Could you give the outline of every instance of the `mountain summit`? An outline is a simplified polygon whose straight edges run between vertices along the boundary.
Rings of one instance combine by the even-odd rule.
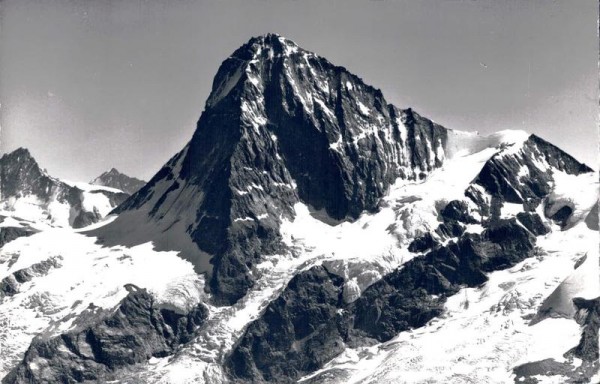
[[[20,147],[12,152],[4,154],[0,159],[0,163],[2,166],[2,174],[0,180],[0,199],[4,199],[11,196],[21,195],[30,193],[45,194],[53,181],[39,166],[27,148]]]
[[[70,183],[53,177],[40,167],[27,148],[19,148],[14,151],[3,155],[0,159],[0,209],[6,216],[15,216],[25,219],[57,226],[70,226],[76,228],[83,227],[96,222],[103,218],[112,208],[123,202],[128,195],[119,191],[93,187],[84,183]]]
[[[240,298],[252,284],[251,267],[266,254],[273,254],[283,251],[279,229],[283,218],[293,219],[295,203],[302,202],[332,221],[355,219],[364,211],[375,211],[379,200],[398,177],[409,180],[421,179],[444,162],[447,130],[409,109],[401,110],[387,102],[380,91],[366,84],[358,77],[280,36],[268,34],[250,40],[223,62],[214,80],[212,90],[191,141],[158,172],[146,186],[115,210],[120,216],[111,228],[128,226],[128,216],[139,220],[139,212],[143,212],[145,224],[154,228],[140,228],[139,238],[145,233],[179,232],[189,237],[199,250],[186,256],[203,272],[212,272],[211,287],[217,298],[231,304]],[[163,242],[154,240],[160,250],[176,247],[165,237]],[[115,241],[117,229],[110,235],[99,235],[107,241]]]
[[[177,250],[195,265],[197,272],[206,272],[211,276],[210,287],[216,301],[231,304],[243,297],[256,278],[250,270],[266,256],[285,252],[280,229],[283,220],[293,220],[297,203],[305,204],[323,220],[331,223],[356,219],[364,212],[376,212],[380,200],[396,180],[421,180],[466,146],[476,147],[501,144],[489,139],[454,133],[409,109],[400,109],[388,103],[381,92],[346,70],[276,34],[268,34],[251,39],[222,63],[213,82],[212,90],[192,138],[183,150],[174,156],[147,184],[114,211],[121,215],[114,223],[100,230],[98,236],[107,244],[134,244],[152,240],[158,250]]]
[[[147,183],[142,180],[132,177],[126,175],[118,171],[116,168],[112,168],[112,169],[108,171],[103,173],[99,176],[90,182],[90,184],[104,186],[113,188],[118,189],[130,195],[138,191],[142,187]]]

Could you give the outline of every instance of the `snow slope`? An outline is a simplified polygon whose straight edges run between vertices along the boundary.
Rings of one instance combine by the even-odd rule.
[[[568,206],[574,211],[567,223],[567,228],[575,224],[585,218],[592,208],[598,201],[599,190],[598,173],[587,173],[576,176],[567,174],[563,172],[555,171],[554,176],[555,183],[553,191],[548,198],[548,215],[551,216],[564,206]]]
[[[192,265],[178,257],[174,252],[154,252],[150,243],[130,248],[121,247],[105,248],[95,243],[96,239],[74,231],[69,228],[50,228],[31,236],[19,238],[5,245],[0,251],[0,280],[13,279],[14,272],[47,262],[50,267],[46,273],[35,273],[31,280],[17,285],[19,291],[13,295],[1,294],[0,329],[0,377],[5,375],[22,356],[34,336],[39,333],[58,334],[69,329],[74,319],[91,304],[109,309],[117,305],[127,294],[124,284],[133,284],[149,290],[160,303],[185,310],[201,301],[204,283],[202,277],[194,273]]]
[[[120,190],[112,188],[97,186],[79,182],[75,183],[71,182],[64,182],[67,186],[78,188],[80,206],[76,207],[63,200],[57,199],[58,190],[46,199],[33,194],[28,194],[21,196],[12,196],[0,201],[0,215],[9,216],[16,218],[38,223],[43,223],[55,227],[72,227],[77,216],[83,212],[87,212],[104,217],[115,207],[115,203],[111,199],[108,194],[123,194]]]
[[[507,146],[513,146],[518,149],[530,135],[526,132],[521,130],[504,130],[485,136],[480,135],[478,132],[469,132],[454,130],[448,131],[448,141],[446,145],[446,154],[448,158],[458,157],[479,152],[487,148],[494,148],[502,145]]]

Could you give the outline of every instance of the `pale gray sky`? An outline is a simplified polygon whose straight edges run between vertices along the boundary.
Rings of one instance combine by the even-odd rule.
[[[539,134],[590,165],[597,166],[598,84],[598,4],[596,0],[565,1],[440,1],[278,1],[256,0],[216,1],[1,0],[0,5],[0,88],[2,139],[0,153],[26,146],[51,174],[68,179],[89,180],[113,166],[133,176],[149,179],[169,157],[182,148],[192,135],[220,63],[252,36],[274,31],[352,71],[374,87],[381,88],[388,101],[400,107],[410,107],[449,128],[489,133],[503,129],[522,129]]]

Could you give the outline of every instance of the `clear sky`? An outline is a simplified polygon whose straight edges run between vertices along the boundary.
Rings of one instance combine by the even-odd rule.
[[[273,31],[351,71],[382,90],[388,101],[400,107],[412,107],[420,113],[449,128],[489,133],[503,129],[522,129],[538,134],[589,164],[597,168],[598,140],[598,4],[596,0],[532,1],[475,1],[471,0],[405,1],[309,1],[240,0],[236,1],[68,0],[1,0],[0,5],[0,51],[1,153],[25,146],[52,175],[73,180],[88,180],[113,167],[137,177],[150,178],[168,158],[181,149],[192,135],[220,63],[251,37]]]

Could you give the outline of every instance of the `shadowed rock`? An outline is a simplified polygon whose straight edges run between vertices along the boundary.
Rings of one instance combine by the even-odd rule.
[[[144,290],[129,286],[130,293],[120,303],[115,311],[91,306],[86,312],[77,318],[74,328],[57,336],[37,336],[32,342],[21,363],[4,378],[2,383],[68,383],[90,381],[104,382],[115,379],[112,374],[117,369],[144,362],[153,357],[161,357],[171,354],[178,345],[188,342],[197,328],[203,323],[207,316],[207,309],[201,304],[184,314],[158,307],[151,295]]]
[[[298,275],[291,281],[278,299],[269,304],[261,318],[251,323],[225,363],[231,375],[236,381],[251,382],[292,382],[299,377],[315,371],[344,350],[344,345],[365,345],[389,340],[400,332],[420,327],[443,312],[443,307],[447,297],[456,293],[463,286],[475,287],[487,281],[486,273],[510,267],[533,255],[535,238],[514,219],[500,221],[480,235],[464,234],[458,242],[453,242],[407,262],[403,266],[366,289],[356,301],[345,305],[342,296],[343,279],[329,273],[322,267],[315,267]]]
[[[0,248],[6,244],[20,237],[24,237],[29,236],[35,233],[35,231],[27,228],[17,227],[2,227],[0,230]]]

